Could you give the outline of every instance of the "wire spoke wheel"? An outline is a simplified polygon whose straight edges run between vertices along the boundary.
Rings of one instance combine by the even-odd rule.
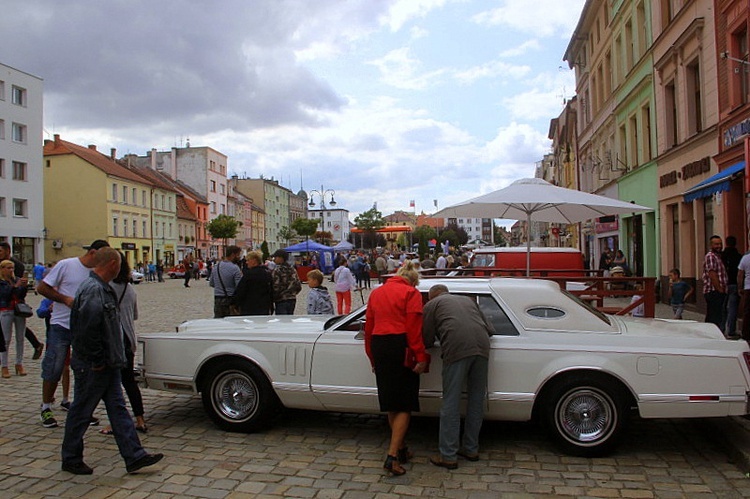
[[[246,420],[251,417],[257,409],[259,400],[258,388],[253,379],[243,372],[231,371],[225,373],[214,382],[212,392],[212,398],[215,406],[218,411],[224,418],[236,422],[240,422]]]
[[[578,388],[571,391],[559,401],[556,412],[557,425],[562,435],[578,445],[583,445],[595,443],[610,435],[617,422],[617,415],[614,402],[607,394],[592,388]]]

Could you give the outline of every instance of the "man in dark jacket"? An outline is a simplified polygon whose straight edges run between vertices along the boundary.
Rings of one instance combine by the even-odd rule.
[[[117,297],[108,283],[120,272],[120,254],[113,248],[106,247],[97,251],[94,262],[94,269],[79,287],[71,307],[70,326],[72,337],[72,351],[71,366],[75,376],[74,399],[68,413],[62,447],[62,470],[75,474],[92,474],[94,470],[83,462],[83,438],[98,403],[103,399],[119,450],[125,461],[128,473],[134,473],[144,467],[153,465],[162,459],[162,454],[148,454],[142,447],[124,401],[121,384],[121,369],[127,365],[119,316]]]
[[[288,253],[284,250],[279,249],[273,255],[273,260],[276,265],[272,273],[273,287],[273,298],[277,315],[293,315],[296,307],[296,297],[301,291],[301,283],[295,268],[287,262],[288,258]]]
[[[470,461],[478,461],[478,437],[482,425],[487,388],[490,336],[495,332],[475,301],[465,296],[451,295],[445,285],[437,284],[429,290],[429,300],[423,309],[423,334],[425,346],[429,348],[434,345],[435,339],[439,339],[441,345],[443,398],[440,414],[439,445],[440,454],[429,459],[432,464],[449,469],[457,469],[457,456],[461,456]],[[460,440],[460,403],[464,383],[467,391],[467,403],[462,447]]]
[[[728,283],[727,290],[727,295],[724,308],[724,313],[722,322],[725,326],[724,334],[729,338],[736,338],[737,313],[740,300],[737,277],[738,273],[738,268],[742,255],[736,248],[737,241],[735,237],[730,235],[725,238],[725,242],[726,246],[722,252],[722,261],[727,272]]]

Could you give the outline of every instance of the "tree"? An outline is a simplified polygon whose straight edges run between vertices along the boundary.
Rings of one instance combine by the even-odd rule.
[[[314,237],[319,240],[321,244],[327,245],[333,237],[332,233],[328,231],[318,231],[314,233]]]
[[[375,238],[375,234],[377,230],[385,226],[386,224],[381,212],[374,207],[362,213],[355,218],[354,222],[358,229],[362,230],[367,237],[368,242],[372,243]]]
[[[449,242],[449,246],[455,247],[459,246],[458,242],[459,240],[458,236],[454,230],[450,229],[446,229],[441,231],[440,238],[442,242],[446,240]]]
[[[278,230],[278,235],[281,239],[285,241],[288,246],[290,240],[294,238],[296,235],[295,231],[290,228],[287,226],[283,226]]]
[[[505,237],[504,233],[501,227],[493,223],[494,243],[497,246],[509,246],[508,242]]]
[[[444,235],[446,231],[452,231],[455,235],[457,244],[455,246],[463,245],[467,243],[469,239],[468,234],[464,228],[459,226],[454,223],[446,225],[445,231],[441,232],[441,239],[445,239]],[[453,241],[450,242],[453,244]]]
[[[413,237],[419,242],[424,241],[426,245],[428,241],[436,238],[437,236],[435,229],[427,225],[422,225],[414,230]]]
[[[224,249],[226,252],[227,240],[235,238],[241,223],[231,216],[220,214],[207,224],[207,230],[213,239],[222,239]]]
[[[292,228],[295,232],[301,236],[305,236],[306,240],[311,236],[316,233],[319,222],[318,218],[316,219],[298,218],[292,222]]]
[[[264,261],[268,260],[270,256],[270,253],[267,241],[264,240],[261,245],[261,250],[263,258]]]

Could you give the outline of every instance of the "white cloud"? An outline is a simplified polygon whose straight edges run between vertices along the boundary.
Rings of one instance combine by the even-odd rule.
[[[568,36],[574,29],[578,18],[569,15],[573,12],[580,12],[585,0],[536,0],[532,3],[527,0],[503,0],[501,7],[485,11],[473,17],[473,21],[479,24],[492,26],[497,25],[504,25],[523,32],[528,32],[540,36],[551,36],[555,35]]]
[[[532,50],[536,51],[542,48],[538,40],[534,39],[531,39],[515,47],[508,49],[504,50],[500,53],[500,57],[503,58],[517,57],[518,56],[523,55]]]
[[[412,57],[408,47],[403,47],[391,51],[381,58],[368,62],[380,69],[381,77],[381,81],[386,84],[401,89],[420,90],[424,89],[442,75],[444,74],[445,70],[437,70],[425,73],[418,72],[422,64],[418,59]]]
[[[531,67],[526,65],[515,65],[500,61],[489,61],[489,62],[464,70],[458,70],[454,73],[454,77],[463,84],[468,84],[483,78],[491,78],[497,80],[520,79],[531,72]]]
[[[430,12],[435,9],[441,8],[446,4],[446,0],[396,0],[387,13],[382,16],[381,23],[390,27],[392,32],[398,31],[408,22],[413,19],[419,18],[423,18]]]
[[[414,40],[426,37],[429,35],[429,31],[423,28],[416,26],[415,26],[410,29],[410,36],[412,40]]]

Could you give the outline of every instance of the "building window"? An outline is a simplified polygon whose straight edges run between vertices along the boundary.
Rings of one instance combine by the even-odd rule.
[[[216,214],[216,202],[212,201],[211,204],[211,214]]]
[[[750,90],[750,66],[744,62],[732,61],[727,60],[728,78],[730,79],[731,99],[731,105],[736,106],[747,103]],[[745,61],[750,61],[747,36],[747,29],[744,25],[742,29],[732,34],[731,43],[731,51],[732,57]]]
[[[632,116],[629,120],[630,136],[630,153],[629,164],[631,169],[634,168],[640,164],[640,161],[638,156],[639,150],[639,138],[637,118],[636,116]]]
[[[678,116],[677,111],[677,103],[675,87],[675,82],[672,80],[664,86],[665,96],[666,124],[666,148],[668,149],[678,144],[678,135],[677,120]]]
[[[643,138],[642,142],[643,146],[643,158],[644,162],[650,161],[653,157],[652,156],[651,131],[650,122],[651,119],[650,106],[646,105],[641,110],[641,121],[643,132]]]
[[[0,158],[0,178],[5,178],[5,168],[4,170],[5,164],[5,160],[2,158]]]
[[[112,220],[113,224],[113,235],[114,237],[118,237],[119,235],[119,228],[118,219],[115,215]]]
[[[210,191],[212,192],[216,192],[216,182],[212,180],[210,182]]]
[[[147,230],[147,223],[144,219],[142,222],[142,237],[146,238],[148,237]]]
[[[222,203],[220,205],[220,212],[221,214],[225,214],[225,205],[226,204]]]
[[[27,128],[25,125],[17,123],[12,123],[12,141],[19,143],[26,143],[27,139]]]
[[[133,237],[137,237],[137,220],[133,220],[132,223]]]
[[[0,100],[5,100],[5,82],[1,80],[0,81]]]
[[[5,197],[0,197],[0,217],[5,217],[6,215],[6,206]]]
[[[687,111],[688,115],[688,119],[689,135],[693,135],[702,131],[702,99],[701,88],[700,67],[698,59],[689,64],[686,69],[687,99],[688,107]]]
[[[219,184],[220,188],[220,194],[224,195],[225,193],[225,185],[223,184]]]
[[[137,190],[136,188],[132,188],[131,196],[132,204],[136,205],[137,203]]]
[[[118,187],[117,184],[112,184],[112,200],[113,202],[117,202],[118,191]]]
[[[27,164],[22,162],[12,161],[13,171],[13,180],[23,181],[27,181]]]
[[[26,107],[26,90],[20,87],[13,85],[12,88],[12,103],[21,106]]]
[[[144,189],[142,192],[142,206],[144,206],[144,208],[147,204],[146,199],[146,192]]]
[[[127,204],[127,198],[128,190],[127,186],[123,186],[122,189],[122,202],[125,204]]]
[[[0,140],[4,140],[5,138],[5,121],[2,119],[0,119]]]
[[[28,217],[28,205],[27,200],[23,199],[13,199],[13,217],[21,217],[25,218]]]
[[[128,237],[128,221],[129,220],[125,219],[123,221],[123,237]]]
[[[171,223],[169,223],[169,228],[168,237],[171,238],[173,237],[173,224]]]

